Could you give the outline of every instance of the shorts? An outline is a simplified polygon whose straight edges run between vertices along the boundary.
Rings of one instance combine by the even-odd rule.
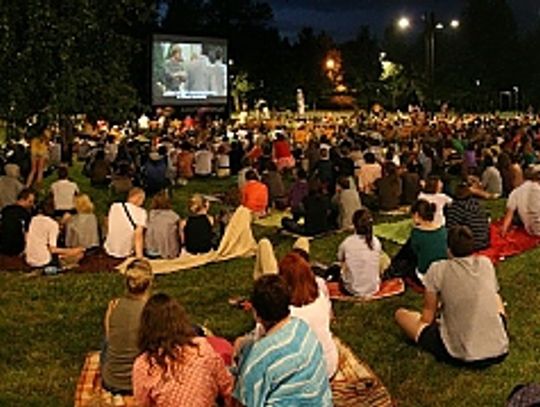
[[[420,347],[433,355],[439,361],[456,366],[461,366],[475,368],[485,368],[491,365],[501,363],[509,353],[505,353],[501,355],[484,359],[471,361],[465,361],[451,356],[447,350],[440,334],[439,322],[434,322],[423,329],[418,338],[417,342]],[[500,314],[505,330],[507,332],[507,321],[504,315]]]

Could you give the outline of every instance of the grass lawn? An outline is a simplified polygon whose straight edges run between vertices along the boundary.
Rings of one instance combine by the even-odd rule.
[[[409,291],[401,297],[367,304],[336,304],[333,331],[354,349],[376,371],[400,406],[501,406],[515,384],[539,379],[540,329],[540,312],[536,310],[539,289],[540,249],[502,263],[497,269],[503,297],[507,301],[511,336],[511,354],[504,363],[484,371],[457,369],[436,363],[433,358],[407,343],[393,321],[393,314],[398,306],[421,307],[421,297]],[[6,272],[0,274],[0,397],[0,406],[72,406],[75,387],[86,352],[100,348],[102,337],[102,320],[108,300],[123,293],[123,279],[118,273],[108,272],[93,274],[68,274],[51,277],[38,277]],[[230,296],[248,294],[251,286],[253,259],[232,261],[158,277],[154,291],[163,291],[175,296],[185,305],[194,322],[206,324],[217,334],[233,339],[252,327],[250,315],[228,307],[227,300]],[[193,182],[174,193],[175,208],[181,215],[186,213],[185,205],[188,194],[195,191],[210,193],[231,188],[234,181]],[[312,256],[319,261],[332,261],[343,235],[336,234],[312,243]],[[110,200],[107,191],[90,188],[87,180],[80,176],[78,166],[72,174],[83,191],[91,194],[99,214],[104,214]],[[278,256],[285,254],[293,241],[284,237],[278,240],[276,251]],[[503,208],[503,202],[489,204],[493,217],[499,217]],[[275,236],[275,231],[259,228],[255,230],[256,236],[269,235]],[[387,251],[393,254],[398,247],[384,242]]]

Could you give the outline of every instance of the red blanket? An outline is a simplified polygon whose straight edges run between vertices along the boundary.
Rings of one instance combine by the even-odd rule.
[[[330,297],[333,300],[355,302],[363,302],[377,300],[402,294],[405,290],[405,284],[401,278],[396,278],[388,280],[382,282],[379,291],[373,295],[368,297],[356,297],[343,293],[340,288],[340,284],[336,282],[328,282],[327,285]]]
[[[533,249],[539,245],[540,245],[540,237],[532,236],[527,233],[523,228],[512,228],[503,239],[501,235],[501,230],[502,222],[491,223],[490,230],[490,238],[491,246],[487,249],[478,252],[478,254],[486,256],[491,259],[494,264],[504,260],[505,258],[517,255]]]

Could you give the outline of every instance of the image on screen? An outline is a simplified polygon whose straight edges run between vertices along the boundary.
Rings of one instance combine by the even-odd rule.
[[[152,50],[152,92],[154,105],[223,105],[227,103],[228,89],[227,50],[227,41],[218,39],[213,39],[165,36],[156,35],[153,39]]]

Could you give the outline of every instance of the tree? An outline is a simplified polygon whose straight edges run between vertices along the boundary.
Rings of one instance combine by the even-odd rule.
[[[84,112],[95,118],[100,117],[115,120],[123,120],[138,103],[138,96],[130,76],[130,69],[133,58],[140,53],[144,41],[136,33],[152,25],[155,15],[155,2],[151,0],[124,0],[118,3],[102,0],[74,0],[67,2],[52,0],[18,0],[4,5],[0,10],[2,29],[0,33],[0,77],[6,78],[0,97],[0,115],[20,122],[37,113],[53,116]]]

